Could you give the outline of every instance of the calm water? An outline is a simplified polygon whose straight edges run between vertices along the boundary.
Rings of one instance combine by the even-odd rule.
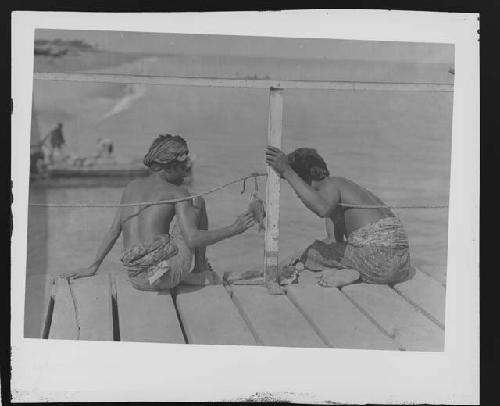
[[[347,177],[370,189],[388,204],[448,204],[451,138],[452,94],[417,92],[371,92],[285,91],[283,149],[287,151],[302,146],[314,146],[325,158],[332,174]],[[156,133],[165,132],[179,133],[185,136],[193,152],[198,156],[193,191],[199,192],[254,171],[264,171],[264,150],[266,143],[268,104],[268,92],[259,90],[159,87],[143,89],[123,111],[101,120],[124,96],[138,90],[116,85],[80,85],[68,83],[42,83],[35,88],[35,107],[38,111],[38,126],[42,135],[58,120],[64,120],[69,147],[82,153],[90,152],[98,136],[105,135],[114,140],[117,154],[125,159],[143,156]],[[36,336],[44,297],[35,281],[37,275],[51,274],[90,264],[100,241],[112,221],[113,209],[31,208],[29,212],[27,312],[26,336]],[[444,284],[446,273],[448,210],[394,210],[402,219],[409,236],[413,263]],[[280,214],[280,256],[285,257],[325,234],[323,221],[305,209],[286,183],[282,183]],[[208,256],[216,272],[257,266],[263,262],[264,235],[255,228],[246,233],[208,248]],[[30,195],[31,202],[66,202],[111,203],[120,201],[121,187],[31,188]],[[247,194],[240,195],[241,185],[234,185],[207,198],[210,227],[225,226],[246,209],[253,186],[253,181],[247,185]],[[103,270],[119,267],[120,239],[102,266]],[[265,183],[260,179],[260,194],[264,197]]]

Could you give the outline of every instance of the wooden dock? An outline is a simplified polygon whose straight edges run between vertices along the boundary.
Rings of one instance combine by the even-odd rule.
[[[285,295],[271,295],[264,285],[242,285],[194,287],[183,286],[160,292],[145,292],[134,289],[127,280],[124,272],[103,273],[93,277],[69,281],[59,278],[54,280],[46,310],[46,317],[41,327],[43,338],[58,339],[229,345],[254,345],[314,348],[333,348],[426,351],[444,351],[445,287],[417,269],[412,280],[392,287],[382,285],[354,284],[341,289],[323,288],[313,283],[314,279],[305,277],[297,284],[284,287]]]
[[[122,273],[112,273],[74,281],[58,280],[53,283],[42,332],[44,338],[157,342],[169,343],[251,345],[430,351],[444,351],[445,286],[418,270],[411,280],[393,287],[363,284],[350,285],[341,290],[318,287],[313,278],[301,276],[302,282],[281,289],[278,285],[279,221],[279,177],[269,167],[266,188],[266,204],[267,210],[264,261],[264,285],[251,285],[211,286],[200,288],[179,287],[171,291],[155,292],[141,292],[131,287]],[[453,92],[453,83],[406,83],[246,79],[160,76],[107,73],[34,73],[34,80],[104,83],[137,83],[162,86],[188,86],[269,89],[268,144],[281,148],[283,120],[283,101],[285,89],[317,89],[333,91],[384,91]],[[52,175],[65,176],[90,176],[83,169],[73,173],[66,171]],[[108,172],[100,172],[94,167],[92,174],[96,176],[108,176]]]

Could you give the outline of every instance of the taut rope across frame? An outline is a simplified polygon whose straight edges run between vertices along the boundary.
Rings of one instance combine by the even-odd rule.
[[[412,91],[435,92],[453,92],[454,86],[448,83],[394,83],[372,82],[323,81],[279,80],[241,79],[186,77],[176,77],[104,73],[34,73],[34,80],[65,81],[100,83],[140,83],[150,85],[177,86],[225,87],[234,88],[257,88],[269,90],[269,101],[268,144],[276,147],[281,148],[283,113],[283,89],[317,89],[341,91]],[[268,213],[266,217],[265,251],[264,258],[264,272],[267,286],[270,293],[275,294],[282,294],[277,283],[278,279],[276,271],[278,263],[279,211],[280,182],[275,173],[268,166],[267,171],[266,196],[266,209]],[[55,207],[106,207],[145,206],[179,202],[212,193],[225,187],[252,177],[257,178],[255,174],[236,180],[203,193],[190,196],[185,198],[164,201],[121,204],[30,204],[30,206]],[[448,205],[416,205],[414,206],[393,206],[391,208],[412,209],[446,208]],[[343,207],[364,208],[390,207],[392,206],[351,205],[342,204]]]
[[[104,203],[100,204],[86,203],[30,203],[29,206],[36,207],[41,207],[54,208],[58,207],[65,208],[104,208],[121,207],[148,206],[176,203],[211,194],[236,183],[243,182],[243,187],[241,193],[244,193],[246,189],[246,180],[253,178],[255,182],[255,189],[258,190],[257,177],[266,177],[267,173],[254,172],[250,174],[231,181],[201,193],[195,194],[182,198],[147,202],[129,203]],[[391,205],[362,205],[339,203],[338,205],[346,208],[367,209],[383,208],[406,209],[441,209],[448,208],[448,205]]]
[[[157,201],[133,203],[123,203],[101,204],[69,203],[68,204],[62,203],[49,204],[37,203],[32,203],[28,206],[43,207],[66,207],[85,208],[90,207],[94,208],[113,207],[122,207],[145,206],[159,205],[163,204],[176,203],[193,199],[194,198],[204,196],[215,192],[238,182],[245,182],[246,179],[252,178],[256,179],[258,177],[267,176],[267,174],[255,172],[243,177],[234,180],[204,192],[187,196],[183,198],[174,199]]]

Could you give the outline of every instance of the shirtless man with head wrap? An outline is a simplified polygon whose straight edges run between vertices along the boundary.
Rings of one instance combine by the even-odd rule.
[[[181,283],[200,285],[218,283],[217,276],[206,259],[205,252],[207,246],[242,233],[256,223],[252,215],[247,212],[241,215],[229,226],[209,230],[204,199],[200,197],[179,202],[149,206],[138,206],[120,207],[117,211],[111,227],[98,250],[95,260],[90,266],[65,275],[71,278],[77,278],[94,275],[122,232],[123,234],[123,252],[121,260],[128,273],[129,279],[133,286],[141,290],[160,290],[174,287]],[[192,171],[187,144],[183,137],[167,134],[156,137],[144,159],[144,164],[151,169],[152,173],[148,178],[134,180],[128,184],[123,193],[121,203],[133,203],[177,199],[189,196],[188,192],[182,184]],[[190,266],[194,256],[194,267]]]

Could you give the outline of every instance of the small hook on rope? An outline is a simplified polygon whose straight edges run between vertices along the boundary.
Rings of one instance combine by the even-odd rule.
[[[240,194],[244,194],[244,193],[246,190],[246,178],[243,179],[242,189],[240,193]]]

